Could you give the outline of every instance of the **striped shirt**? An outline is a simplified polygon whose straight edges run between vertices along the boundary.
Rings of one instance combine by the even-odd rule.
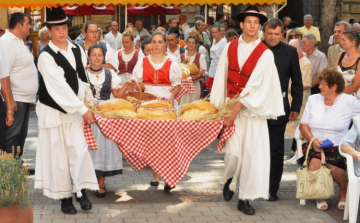
[[[307,55],[307,58],[311,61],[313,74],[313,78],[312,79],[316,78],[317,74],[318,73],[323,71],[326,67],[327,63],[327,59],[326,55],[322,52],[320,51],[316,48],[314,52],[310,55]]]

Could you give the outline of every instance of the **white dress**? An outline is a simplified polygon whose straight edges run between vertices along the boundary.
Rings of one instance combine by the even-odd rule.
[[[181,100],[181,104],[186,104],[200,99],[201,94],[201,90],[200,81],[202,79],[198,79],[194,81],[195,92],[194,94],[190,94],[186,93],[182,96]],[[207,64],[205,58],[206,57],[202,54],[201,54],[199,60],[199,64],[200,66],[199,70],[202,71],[204,70],[205,71],[205,75],[207,75]],[[191,62],[192,62],[195,60],[196,54],[193,56],[189,57]],[[185,59],[187,56],[187,52],[185,52]]]
[[[244,200],[253,200],[259,198],[267,199],[268,197],[270,170],[270,153],[269,136],[267,124],[267,119],[275,119],[279,116],[284,115],[283,100],[281,92],[281,88],[276,66],[275,66],[273,53],[269,50],[265,50],[260,58],[240,96],[248,95],[239,100],[244,106],[238,114],[235,120],[235,132],[226,142],[225,148],[226,152],[225,159],[225,172],[220,182],[224,184],[229,178],[233,177],[230,189],[234,192],[239,182],[239,199]],[[227,94],[228,56],[228,50],[229,44],[227,44],[224,49],[219,61],[216,72],[212,92],[216,92],[216,94],[211,94],[210,101],[219,109],[228,99]],[[260,42],[260,39],[250,43],[245,43],[240,35],[239,42],[239,46],[237,50],[239,66],[241,68],[250,54]]]
[[[227,40],[223,38],[219,41],[219,42],[215,44],[215,39],[214,42],[210,49],[210,57],[211,59],[209,71],[209,77],[214,78],[221,54],[225,47],[227,43]]]
[[[116,143],[110,139],[104,136],[97,124],[92,124],[91,126],[92,130],[97,146],[99,150],[97,151],[89,150],[93,163],[97,177],[101,177],[112,176],[122,174],[123,171],[122,156]],[[119,84],[121,80],[113,70],[110,70],[111,74],[111,81],[105,78],[105,69],[103,69],[103,72],[97,75],[88,73],[89,75],[89,80],[93,86],[95,93],[95,98],[100,101],[111,99],[109,98],[104,98],[101,94],[101,90],[107,85],[111,85],[111,90],[120,88]],[[110,92],[109,96],[112,94]]]
[[[124,73],[122,74],[118,74],[119,77],[121,81],[120,84],[122,86],[129,80],[134,77],[132,73]],[[118,50],[122,50],[122,59],[125,63],[125,66],[127,66],[127,64],[133,57],[136,50],[135,50],[131,53],[130,54],[126,54],[125,55],[124,50],[123,48]],[[138,57],[138,61],[145,57],[145,56],[141,50],[139,50]],[[116,55],[118,55],[118,51],[117,50]]]
[[[171,86],[158,86],[150,85],[145,83],[145,93],[149,93],[154,95],[158,97],[164,97],[168,99],[172,94],[171,90],[176,86],[181,84],[182,72],[180,66],[177,62],[172,61],[170,68],[170,72],[169,76],[170,78]],[[138,61],[133,71],[134,77],[137,82],[143,82],[143,59],[139,60]],[[156,64],[152,62],[149,57],[149,60],[152,66],[157,70],[161,69],[163,66],[166,60],[170,58],[171,57],[166,56],[166,58],[162,63]],[[177,104],[176,100],[174,100],[174,104],[175,108],[177,108]]]

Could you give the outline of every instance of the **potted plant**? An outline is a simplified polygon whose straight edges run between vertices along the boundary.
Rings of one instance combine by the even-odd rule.
[[[76,26],[71,26],[73,27],[69,28],[68,35],[72,40],[75,40],[77,36],[79,36],[81,34],[80,25],[74,25]]]
[[[28,192],[28,188],[25,182],[28,174],[27,168],[22,165],[22,160],[15,158],[13,154],[0,153],[0,214],[2,223],[33,223],[33,211],[31,205],[29,205]]]

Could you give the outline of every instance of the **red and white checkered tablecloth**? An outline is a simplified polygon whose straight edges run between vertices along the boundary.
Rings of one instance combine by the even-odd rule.
[[[181,82],[180,90],[179,94],[175,97],[175,100],[179,103],[182,96],[186,93],[193,94],[195,93],[195,89],[193,81],[190,77],[186,79],[182,79]],[[172,89],[171,93],[173,91]]]
[[[216,139],[218,135],[223,128],[223,120],[215,121],[191,121],[169,120],[142,120],[138,119],[130,120],[104,118],[98,115],[94,115],[103,134],[118,144],[120,151],[130,164],[138,171],[148,165],[152,167],[153,170],[159,174],[170,187],[174,187],[185,175],[191,162],[197,154],[205,148]],[[84,126],[85,137],[91,149],[98,150],[93,136],[90,125],[85,123]],[[223,143],[227,138],[231,136],[234,131],[231,127],[224,130],[218,146],[218,151],[221,151]]]

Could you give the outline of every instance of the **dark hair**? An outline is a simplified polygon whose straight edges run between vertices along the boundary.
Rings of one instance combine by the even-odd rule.
[[[85,34],[87,32],[89,24],[90,25],[94,25],[98,26],[95,22],[90,21],[86,22],[85,27],[84,31],[85,29]]]
[[[107,25],[105,28],[106,33],[107,31],[111,26],[112,25]]]
[[[209,17],[209,25],[214,25],[214,19],[215,21],[214,17]]]
[[[177,27],[173,27],[169,29],[169,34],[176,34],[177,38],[180,36],[180,33],[178,28]]]
[[[28,17],[29,18],[27,14],[20,12],[16,12],[12,14],[9,20],[9,29],[15,29],[16,26],[19,22],[22,25],[24,25],[25,17]]]
[[[98,48],[100,48],[101,49],[104,56],[105,56],[104,50],[103,47],[102,47],[98,44],[94,44],[90,46],[88,50],[88,56],[90,56],[92,50]]]
[[[226,31],[225,37],[227,38],[232,37],[239,38],[239,37],[238,33],[234,30],[232,29],[230,29]]]
[[[334,68],[325,68],[319,78],[321,82],[323,79],[330,88],[336,84],[337,86],[336,93],[340,94],[341,93],[342,93],[345,87],[345,82],[342,74]]]
[[[287,16],[284,16],[286,17],[283,17],[282,21],[284,22],[289,18],[291,17]]]
[[[218,21],[223,18],[224,18],[224,14],[216,14],[216,21]]]
[[[146,37],[148,38],[143,39],[141,43],[141,50],[144,51],[145,46],[149,44],[151,44],[152,38],[150,37]]]
[[[150,31],[153,27],[156,31],[157,27],[156,25],[155,25],[150,25]]]
[[[164,32],[157,30],[155,31],[154,31],[151,37],[151,40],[154,36],[159,35],[160,35],[166,43],[167,39],[166,41],[166,34]]]
[[[319,22],[319,20],[315,20],[312,22],[316,23],[314,22]]]
[[[356,30],[355,30],[351,29],[353,30],[343,32],[343,36],[344,35],[351,41],[355,41],[356,48],[358,48],[360,44],[360,37]]]
[[[186,39],[186,43],[187,43],[189,39],[194,39],[196,44],[198,44],[198,41],[196,37],[194,36],[188,36],[187,41]]]
[[[263,32],[265,32],[267,26],[269,26],[269,28],[274,29],[278,28],[276,27],[281,27],[281,32],[285,31],[284,30],[284,27],[282,21],[276,18],[272,18],[268,19],[268,21],[264,23],[263,28]]]
[[[349,18],[349,23],[354,23],[355,21],[354,17],[353,19],[352,17],[350,20]]]
[[[219,33],[220,31],[220,26],[216,25],[212,27],[212,29],[216,28],[218,31]]]
[[[229,21],[228,20],[224,20],[224,25],[226,22],[229,26]]]

